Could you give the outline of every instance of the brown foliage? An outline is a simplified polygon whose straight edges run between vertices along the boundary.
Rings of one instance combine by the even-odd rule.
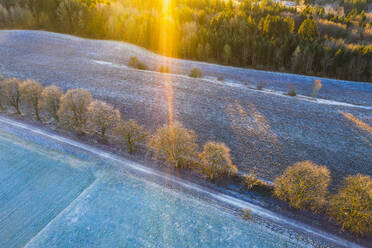
[[[189,76],[194,78],[198,78],[202,77],[202,71],[198,68],[196,67],[194,68],[190,71]]]
[[[337,222],[342,225],[342,230],[346,229],[357,235],[361,235],[372,234],[372,178],[369,176],[358,174],[359,175],[349,176],[345,179],[342,187],[337,194],[331,197],[330,206],[328,212],[329,216]]]
[[[289,86],[288,87],[288,94],[287,92],[288,95],[293,97],[297,95],[295,88],[291,85]]]
[[[182,167],[188,167],[196,161],[197,155],[198,146],[195,141],[196,141],[196,136],[194,131],[184,128],[181,123],[176,123],[172,125],[165,125],[157,130],[157,132],[149,139],[148,146],[153,149],[157,158],[164,160],[172,165],[177,168]]]
[[[18,115],[21,115],[20,106],[21,99],[20,84],[19,80],[15,78],[8,78],[10,79],[6,79],[2,82],[4,93],[4,97],[7,104],[15,108],[16,111]]]
[[[247,174],[243,176],[243,182],[244,184],[247,188],[247,190],[250,190],[255,189],[253,190],[268,191],[266,192],[272,191],[273,187],[264,181],[260,179],[257,178],[254,173],[250,174]]]
[[[63,97],[62,95],[60,107],[57,113],[60,121],[61,125],[74,130],[81,134],[85,132],[87,122],[88,118],[88,107],[92,99],[91,94],[87,90],[83,89],[71,89],[70,91],[69,89]]]
[[[106,132],[113,129],[120,120],[120,112],[111,105],[101,101],[96,100],[90,103],[87,109],[88,117],[88,123],[89,131],[96,133],[100,136],[103,141],[106,141]]]
[[[159,72],[164,73],[170,73],[170,71],[169,67],[165,65],[161,65],[158,70]]]
[[[54,119],[57,123],[59,120],[57,113],[60,106],[60,104],[61,98],[63,94],[61,89],[59,87],[55,86],[51,86],[45,87],[41,94],[40,108],[44,113],[46,116],[54,118]]]
[[[142,70],[147,70],[147,68],[146,64],[145,64],[141,61],[135,56],[131,56],[133,57],[130,57],[128,64],[131,67]]]
[[[275,179],[274,194],[276,196],[281,200],[288,201],[291,206],[298,209],[304,209],[308,208],[314,211],[319,211],[325,206],[328,185],[330,181],[330,173],[327,167],[317,165],[310,161],[297,162],[292,166],[287,168],[283,175]]]
[[[41,83],[38,82],[34,80],[29,79],[20,84],[20,88],[19,89],[21,93],[23,103],[29,108],[33,110],[36,118],[39,122],[41,119],[40,120],[39,110],[39,106],[41,95],[43,89]]]
[[[322,85],[321,80],[317,79],[314,79],[312,85],[313,90],[312,95],[312,97],[315,98],[319,90],[321,89]]]
[[[214,180],[226,176],[230,176],[238,172],[237,167],[233,164],[231,160],[230,149],[223,143],[208,142],[203,146],[203,151],[199,154],[199,158],[202,169],[209,179]]]
[[[117,126],[114,128],[113,133],[116,139],[117,140],[121,143],[126,143],[127,148],[129,153],[133,153],[135,146],[139,143],[144,142],[148,134],[147,133],[144,127],[138,124],[135,120],[131,119],[128,121],[123,121],[119,122]]]

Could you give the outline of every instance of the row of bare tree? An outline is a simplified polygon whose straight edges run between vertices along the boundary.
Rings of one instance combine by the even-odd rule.
[[[158,158],[177,168],[194,167],[198,166],[212,180],[237,173],[237,168],[232,162],[229,148],[222,143],[209,142],[205,144],[202,152],[198,153],[199,148],[196,142],[196,136],[194,132],[185,128],[179,122],[172,125],[165,125],[157,130],[152,136],[145,128],[132,119],[126,121],[122,120],[120,112],[111,105],[105,102],[93,99],[89,91],[82,89],[71,89],[64,93],[59,87],[52,85],[44,88],[39,82],[30,79],[22,82],[15,78],[0,78],[0,107],[3,111],[10,110],[19,115],[34,117],[37,121],[50,122],[54,123],[60,127],[73,131],[79,134],[89,134],[98,136],[101,141],[106,143],[110,141],[114,144],[121,144],[131,154],[143,144]]]
[[[131,119],[127,121],[122,120],[120,112],[111,105],[102,101],[94,100],[89,92],[84,89],[70,89],[65,93],[57,86],[48,86],[44,88],[39,82],[32,80],[22,82],[14,78],[5,79],[0,76],[0,110],[4,111],[9,110],[21,115],[34,117],[37,121],[53,123],[60,127],[73,131],[79,134],[89,134],[98,136],[101,141],[115,145],[119,144],[121,148],[125,148],[127,152],[132,153],[142,147],[154,154],[156,158],[176,168],[190,168],[201,172],[211,180],[216,180],[237,175],[238,170],[232,161],[229,148],[224,143],[207,142],[200,153],[196,141],[197,137],[194,131],[187,129],[177,122],[171,125],[165,125],[157,130],[154,134],[150,134],[142,125]],[[319,213],[327,214],[333,220],[342,225],[342,229],[347,229],[357,235],[372,234],[372,180],[370,176],[360,175],[350,176],[346,178],[343,185],[335,195],[329,195],[328,188],[331,179],[329,168],[315,164],[310,161],[304,161],[288,167],[284,174],[276,179],[273,187],[252,175],[245,175],[240,177],[248,189],[256,188],[271,191],[279,199],[287,202],[293,207],[299,209],[307,209]]]

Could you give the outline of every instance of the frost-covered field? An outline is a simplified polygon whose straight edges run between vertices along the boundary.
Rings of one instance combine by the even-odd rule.
[[[81,143],[67,139],[31,126],[0,117],[0,247],[49,247],[216,247],[360,247],[343,239],[281,216],[251,203],[220,193],[214,192],[191,183],[162,173]],[[246,221],[237,216],[235,209],[251,209],[252,217],[250,221]]]
[[[187,127],[195,130],[199,136],[199,142],[213,140],[225,142],[233,150],[234,161],[242,172],[248,172],[256,166],[256,173],[268,179],[279,174],[289,165],[297,161],[309,159],[329,167],[336,183],[340,182],[341,176],[358,173],[372,174],[372,84],[322,79],[323,87],[317,96],[322,99],[318,101],[310,100],[312,77],[228,67],[182,60],[166,59],[130,44],[117,42],[89,40],[53,33],[34,31],[0,31],[0,73],[7,77],[34,78],[45,84],[56,84],[65,88],[83,87],[91,91],[95,97],[106,100],[116,105],[126,118],[133,118],[144,124],[153,130],[168,121],[168,113],[167,93],[172,85],[174,96],[174,109],[176,118]],[[164,62],[171,64],[171,70],[179,75],[136,70],[126,67],[130,56],[137,56],[155,70]],[[205,75],[204,79],[192,79],[186,76],[191,67],[200,67]],[[282,95],[290,83],[301,96],[294,98]],[[264,91],[254,90],[255,86],[263,81]],[[219,76],[224,76],[225,82],[214,80]]]

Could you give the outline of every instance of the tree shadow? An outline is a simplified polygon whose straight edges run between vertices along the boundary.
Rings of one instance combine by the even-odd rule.
[[[351,126],[355,128],[352,128],[352,130],[356,135],[359,139],[366,143],[367,145],[372,146],[372,127],[368,124],[362,120],[350,113],[340,111],[341,115],[348,121],[354,125]]]
[[[256,107],[253,103],[248,103],[244,106],[236,100],[232,103],[227,105],[226,112],[231,124],[230,125],[232,132],[239,143],[239,153],[243,155],[242,162],[243,166],[251,169],[256,168],[259,176],[267,175],[267,173],[262,166],[270,164],[271,175],[274,171],[274,175],[280,171],[278,156],[283,152],[282,150],[283,146],[274,130],[271,126],[270,123],[260,111]]]

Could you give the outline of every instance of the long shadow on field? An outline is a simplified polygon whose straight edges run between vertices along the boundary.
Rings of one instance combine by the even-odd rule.
[[[263,173],[261,165],[264,164],[270,164],[272,172],[278,173],[280,168],[276,157],[282,153],[282,144],[275,132],[270,125],[270,124],[263,114],[259,111],[253,103],[248,103],[244,106],[236,100],[234,102],[228,105],[225,111],[230,120],[232,133],[234,134],[236,140],[239,141],[239,153],[244,155],[241,162],[245,167],[253,169],[259,173]]]
[[[341,117],[337,112],[321,113],[323,112],[305,113],[296,111],[284,113],[272,106],[258,106],[251,102],[240,102],[236,100],[227,105],[225,113],[230,121],[231,136],[227,142],[232,149],[233,155],[238,158],[239,169],[244,172],[248,172],[253,169],[259,175],[265,177],[269,175],[279,175],[289,166],[298,161],[309,160],[329,168],[334,179],[332,186],[338,185],[343,177],[352,174],[360,173],[369,174],[372,165],[368,156],[372,141],[372,127],[350,113],[342,113]],[[318,119],[322,121],[312,121]]]
[[[363,141],[364,142],[369,146],[372,147],[372,127],[368,124],[362,120],[350,113],[346,112],[340,112],[346,120],[353,124],[351,128],[354,133],[355,133],[356,137]]]

